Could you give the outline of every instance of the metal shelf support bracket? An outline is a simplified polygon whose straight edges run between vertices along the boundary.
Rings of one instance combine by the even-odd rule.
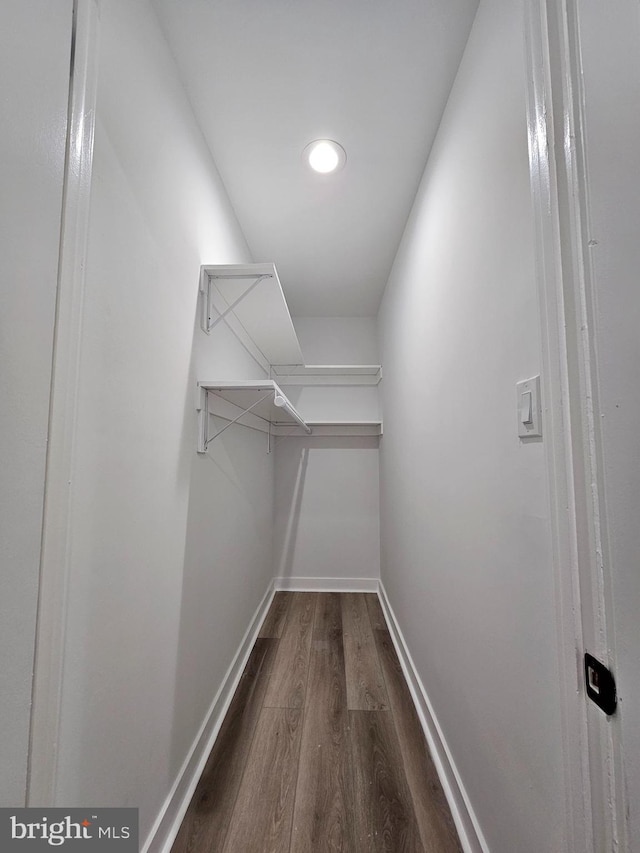
[[[202,303],[201,326],[204,332],[209,333],[220,322],[225,319],[246,296],[253,291],[262,280],[274,277],[269,273],[256,275],[248,274],[211,275],[204,268],[201,275],[200,289],[202,296]],[[216,279],[255,279],[231,305],[223,311],[218,313],[218,317],[212,317],[213,312],[217,310],[213,304],[212,293]]]

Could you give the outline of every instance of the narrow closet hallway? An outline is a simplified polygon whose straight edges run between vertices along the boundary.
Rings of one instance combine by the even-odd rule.
[[[137,815],[137,853],[299,853],[306,851],[472,853],[640,853],[640,475],[640,344],[640,170],[640,18],[635,0],[135,0],[5,0],[0,5],[0,62],[5,126],[0,142],[4,287],[0,288],[0,452],[4,463],[0,529],[0,808],[35,809],[129,809]]]
[[[338,849],[344,853],[374,853],[378,851],[423,853],[453,853],[461,850],[449,809],[433,763],[376,594],[277,592],[174,844],[171,853],[279,853]]]

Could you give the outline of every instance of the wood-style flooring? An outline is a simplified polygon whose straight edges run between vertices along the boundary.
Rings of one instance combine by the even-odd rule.
[[[462,849],[378,600],[374,594],[278,592],[273,601],[174,844],[171,853],[305,853],[314,851],[350,853],[458,853]]]

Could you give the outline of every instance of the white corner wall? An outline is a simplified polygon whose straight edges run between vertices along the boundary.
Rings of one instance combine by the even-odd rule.
[[[275,498],[274,565],[276,578],[331,578],[339,585],[349,579],[377,579],[379,575],[379,443],[377,437],[311,437],[278,437],[275,449]],[[375,318],[298,318],[294,322],[306,364],[374,364],[379,362]],[[378,416],[377,387],[288,386],[283,389],[307,420],[374,418]]]
[[[549,524],[542,443],[518,441],[515,383],[541,371],[526,136],[522,3],[509,0],[481,0],[477,17],[390,278],[379,317],[383,378],[384,435],[381,441],[381,577],[489,851],[529,853],[565,850],[559,690]]]
[[[336,589],[347,579],[378,578],[380,569],[379,542],[379,453],[377,437],[312,437],[279,438],[275,449],[276,464],[276,510],[274,536],[275,574],[277,578],[330,578],[336,581]]]
[[[71,43],[72,1],[62,0],[53,4],[45,0],[5,0],[0,11],[0,78],[2,85],[3,130],[0,139],[0,233],[2,237],[2,286],[0,290],[0,446],[3,485],[0,520],[0,807],[21,807],[25,802],[32,684],[52,356],[59,251]]]
[[[377,337],[376,317],[294,317],[294,323],[306,364],[379,364],[379,351]]]
[[[148,0],[112,0],[101,7],[99,74],[94,169],[82,341],[78,423],[71,528],[71,563],[57,804],[140,807],[140,840],[147,838],[272,577],[273,464],[263,434],[240,428],[228,431],[205,456],[196,455],[196,380],[203,377],[262,378],[263,373],[224,325],[209,337],[198,328],[197,297],[200,264],[250,262],[248,249],[178,77],[175,65]]]

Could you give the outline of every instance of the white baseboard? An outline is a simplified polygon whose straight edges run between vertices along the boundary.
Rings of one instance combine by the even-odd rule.
[[[277,577],[274,582],[276,590],[283,591],[339,592],[377,592],[379,583],[378,578],[351,578],[311,577]]]
[[[384,614],[431,753],[437,771],[453,817],[465,853],[489,853],[489,849],[469,800],[426,691],[418,674],[399,626],[387,597],[383,582],[379,581],[379,597]]]
[[[274,585],[272,581],[255,613],[221,685],[189,753],[165,802],[144,844],[141,848],[142,853],[169,853],[188,807],[216,738],[247,663],[261,626],[275,593]]]

